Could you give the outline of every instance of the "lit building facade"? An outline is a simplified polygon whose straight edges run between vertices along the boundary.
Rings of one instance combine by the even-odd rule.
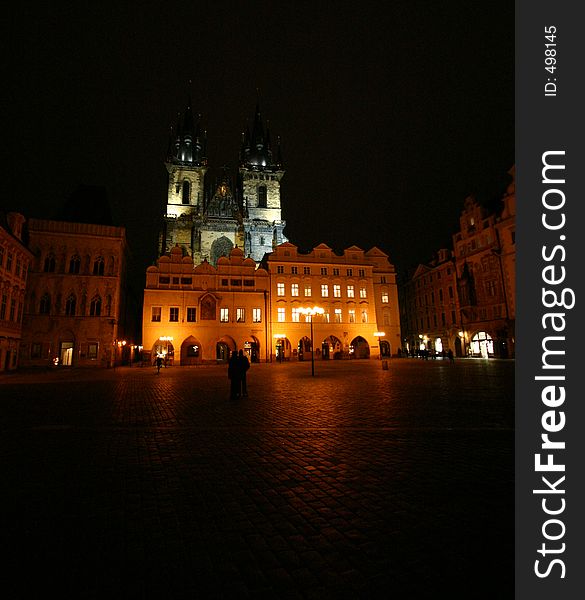
[[[401,321],[403,330],[403,351],[410,356],[416,355],[416,351],[427,350],[436,354],[446,353],[450,350],[457,356],[463,356],[461,318],[458,301],[456,271],[452,250],[441,249],[430,263],[419,265],[412,276],[400,288]]]
[[[19,213],[13,212],[0,212],[0,372],[14,371],[18,364],[21,345],[23,312],[27,279],[33,256],[23,242],[25,217]]]
[[[400,331],[396,273],[386,254],[375,247],[366,252],[355,246],[346,249],[342,255],[336,255],[328,245],[321,244],[308,253],[300,253],[295,245],[287,242],[278,246],[262,263],[270,274],[270,305],[271,315],[268,335],[272,342],[272,357],[284,360],[296,359],[303,360],[310,356],[314,346],[315,358],[328,359],[386,357],[397,354],[400,343]],[[304,314],[304,310],[315,306],[323,310],[323,314],[312,317]],[[309,334],[310,318],[313,318],[313,345]]]
[[[400,287],[401,315],[404,347],[410,352],[426,348],[433,353],[451,349],[455,355],[482,358],[512,358],[515,354],[515,167],[508,171],[512,179],[502,199],[502,209],[495,213],[489,212],[472,197],[466,198],[460,220],[460,230],[453,235],[453,250],[441,250],[436,260],[420,266]]]
[[[204,362],[226,362],[232,351],[243,349],[253,363],[270,359],[267,332],[267,317],[269,313],[269,275],[265,269],[258,268],[254,259],[244,257],[243,251],[235,246],[227,256],[219,257],[215,266],[205,260],[199,265],[177,245],[166,255],[159,257],[157,265],[147,268],[143,310],[143,358],[151,363],[158,355],[173,365],[192,365]]]
[[[125,284],[128,248],[124,228],[102,225],[31,219],[28,224],[29,247],[34,256],[29,273],[23,322],[20,364],[24,366],[113,366],[120,361],[124,339]]]

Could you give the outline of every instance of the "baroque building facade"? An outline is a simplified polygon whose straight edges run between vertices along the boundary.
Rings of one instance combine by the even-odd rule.
[[[145,360],[152,362],[155,356],[161,356],[170,364],[190,365],[205,362],[225,362],[233,350],[244,349],[252,362],[280,360],[307,360],[315,347],[315,359],[388,357],[396,353],[400,343],[399,315],[395,271],[386,254],[376,248],[366,252],[352,245],[339,256],[323,243],[304,255],[293,244],[285,242],[266,255],[259,265],[239,248],[233,248],[228,257],[220,257],[215,266],[205,260],[199,266],[177,246],[147,269],[143,314],[143,341]],[[309,334],[310,321],[302,314],[302,308],[322,307],[324,314],[314,319],[314,339]]]
[[[30,219],[27,223],[30,249],[34,257],[31,264],[25,302],[20,360],[21,366],[114,366],[120,358],[122,340],[124,336],[125,284],[128,252],[124,228],[105,225]]]
[[[0,213],[0,372],[14,371],[18,365],[22,334],[22,322],[27,280],[33,256],[25,244],[24,235],[25,217],[17,212]]]
[[[466,198],[460,218],[460,230],[453,235],[453,250],[441,250],[437,259],[426,265],[421,265],[400,287],[403,342],[408,352],[427,349],[434,353],[450,349],[457,355],[481,358],[513,358],[515,352],[515,167],[508,172],[512,179],[501,200],[501,208],[496,212],[490,212],[472,197]]]

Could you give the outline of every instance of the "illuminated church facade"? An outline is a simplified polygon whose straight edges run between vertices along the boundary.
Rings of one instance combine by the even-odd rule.
[[[274,151],[269,131],[265,126],[257,105],[252,128],[243,134],[238,173],[235,182],[226,169],[210,188],[207,183],[208,160],[206,155],[207,137],[199,117],[195,118],[192,109],[188,106],[169,145],[165,164],[168,172],[167,202],[158,244],[159,255],[167,254],[175,247],[180,247],[185,256],[190,256],[196,265],[206,261],[215,266],[220,256],[227,256],[234,247],[240,248],[245,256],[259,262],[266,253],[287,240],[283,232],[285,224],[281,217],[280,185],[284,174],[279,140]]]

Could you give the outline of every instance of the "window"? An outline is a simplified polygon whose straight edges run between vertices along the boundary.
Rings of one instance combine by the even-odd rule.
[[[444,327],[446,324],[446,317],[444,312],[442,312],[441,315],[441,323]]]
[[[323,315],[323,322],[328,323],[330,322],[330,316],[329,312],[324,312]]]
[[[42,344],[37,342],[31,344],[31,359],[36,359],[41,358],[42,352]]]
[[[39,309],[39,313],[42,314],[48,315],[50,313],[51,305],[51,299],[49,294],[47,293],[46,293],[41,297]],[[3,295],[3,305],[4,303],[5,295],[4,297]]]
[[[15,275],[18,277],[20,277],[21,271],[21,259],[19,258],[17,258],[16,263]]]
[[[285,284],[282,282],[278,282],[277,285],[277,296],[285,296]]]
[[[222,279],[221,281],[221,285],[224,286],[228,286],[229,284],[229,280],[227,279]]]
[[[179,308],[177,307],[170,307],[169,310],[169,321],[172,322],[178,322],[179,320]]]
[[[69,273],[72,274],[79,274],[81,265],[81,260],[80,256],[76,255],[75,255],[71,257],[69,264]]]
[[[341,309],[337,308],[333,310],[335,311],[334,312],[335,322],[337,323],[341,323],[342,321],[342,313]]]
[[[381,276],[381,278],[380,282],[384,284],[387,283],[386,278],[386,276]]]
[[[224,322],[225,323],[229,322],[229,309],[225,307],[224,308],[220,308],[220,322]]]
[[[258,188],[258,207],[262,208],[266,208],[267,206],[267,190],[266,186],[262,185],[261,184]]]
[[[359,269],[358,272],[359,277],[365,277],[365,270],[363,269]]]
[[[170,282],[170,277],[166,276],[160,276],[159,279],[159,283],[162,284],[169,284]]]
[[[245,308],[236,308],[236,322],[242,323],[245,322]]]
[[[283,307],[281,307],[277,309],[277,321],[280,322],[285,322],[285,315],[286,317],[285,308]]]
[[[452,324],[456,324],[456,318],[455,311],[451,311],[451,320]]]
[[[333,296],[338,298],[341,297],[341,285],[337,284],[334,284],[333,287]]]
[[[385,312],[383,316],[383,319],[384,325],[389,326],[390,324],[390,319],[389,315]]]
[[[453,290],[452,286],[449,286],[448,290],[449,294],[449,296],[452,300],[453,298]]]
[[[328,273],[328,271],[326,267],[321,267],[321,275],[327,275]]]
[[[194,307],[187,307],[187,322],[196,322],[196,308]]]
[[[182,191],[182,204],[189,204],[190,194],[190,188],[189,181],[185,180],[184,182],[183,180]]]
[[[329,288],[327,284],[321,284],[321,297],[328,297],[329,293]]]
[[[299,296],[299,284],[297,283],[292,283],[291,286],[291,295],[294,296]]]
[[[277,268],[277,273],[279,274],[283,274],[284,272],[284,266],[282,265],[278,265]]]
[[[262,235],[259,240],[259,244],[262,246],[266,245],[265,244],[265,239]]]
[[[382,294],[381,298],[381,302],[385,304],[388,303],[389,303],[389,296],[387,291],[383,291]]]
[[[304,288],[304,296],[306,297],[310,297],[312,294],[312,289],[310,285],[305,285]]]
[[[6,303],[8,302],[8,298],[6,294],[2,294],[2,302],[0,305],[0,321],[4,321],[6,317]]]
[[[16,301],[15,299],[11,299],[10,305],[9,320],[13,322],[15,321],[16,309]]]
[[[361,322],[363,323],[367,323],[368,321],[368,314],[366,309],[362,309],[361,314]]]
[[[355,323],[355,309],[349,309],[348,314],[348,322],[351,323]]]
[[[151,307],[151,321],[154,322],[160,322],[161,320],[161,307],[159,306],[155,306]]]
[[[361,286],[359,292],[360,298],[366,298],[367,296],[366,288]]]
[[[91,343],[88,343],[88,353],[87,355],[89,359],[93,359],[93,360],[97,359],[98,351],[98,343],[93,342],[89,342]]]
[[[91,301],[90,306],[90,316],[100,316],[101,314],[101,298],[99,295],[95,295]]]
[[[262,319],[261,318],[261,309],[259,308],[253,308],[253,312],[252,314],[254,323],[260,323]]]
[[[185,277],[181,278],[181,284],[187,285],[191,285],[192,283],[192,278],[190,277]]]
[[[243,284],[244,282],[244,286],[249,287],[254,287],[255,283],[256,282],[252,279],[244,279]]]
[[[45,259],[44,266],[44,272],[54,272],[56,267],[56,262],[54,254],[50,253]],[[6,269],[10,271],[12,258],[12,254],[8,252],[8,257]]]
[[[303,267],[303,273],[306,275],[310,275],[311,273],[311,268],[309,267]]]
[[[242,284],[242,280],[240,279],[231,279],[231,286],[233,286],[240,287]]]
[[[296,266],[292,266],[291,269],[291,273],[294,274],[298,274],[298,267]]]
[[[347,288],[347,297],[350,298],[354,298],[355,296],[354,286],[352,285],[348,285]]]
[[[442,303],[443,303],[443,290],[441,289],[439,289],[439,302]]]
[[[348,268],[346,272],[347,276],[353,276],[353,269],[349,268]]]
[[[335,276],[339,276],[339,268],[333,268],[333,275]]]
[[[104,274],[105,263],[103,257],[99,257],[94,261],[93,268],[93,275],[98,275],[100,276]]]
[[[65,308],[65,312],[67,316],[75,316],[76,308],[76,299],[75,295],[72,294],[67,298]]]
[[[486,282],[486,291],[488,296],[492,297],[496,296],[496,282],[492,280],[493,281],[490,281]]]
[[[300,309],[297,307],[293,307],[292,310],[292,321],[295,322],[299,322],[300,320]]]

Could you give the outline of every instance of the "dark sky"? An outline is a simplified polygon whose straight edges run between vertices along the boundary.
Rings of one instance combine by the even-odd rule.
[[[282,186],[282,208],[288,238],[305,250],[323,241],[339,251],[350,245],[382,248],[400,269],[430,258],[435,250],[450,243],[465,197],[474,192],[480,200],[497,203],[508,180],[507,172],[514,162],[514,2],[395,2],[241,2],[41,3],[10,9],[5,51],[10,67],[7,110],[3,111],[6,156],[1,206],[33,216],[52,217],[78,184],[105,186],[118,223],[126,226],[139,269],[154,259],[158,219],[166,200],[166,171],[163,163],[170,129],[191,93],[194,111],[199,112],[208,131],[210,168],[237,164],[241,133],[254,113],[258,88],[262,113],[270,122],[271,135],[281,135],[286,174]]]

